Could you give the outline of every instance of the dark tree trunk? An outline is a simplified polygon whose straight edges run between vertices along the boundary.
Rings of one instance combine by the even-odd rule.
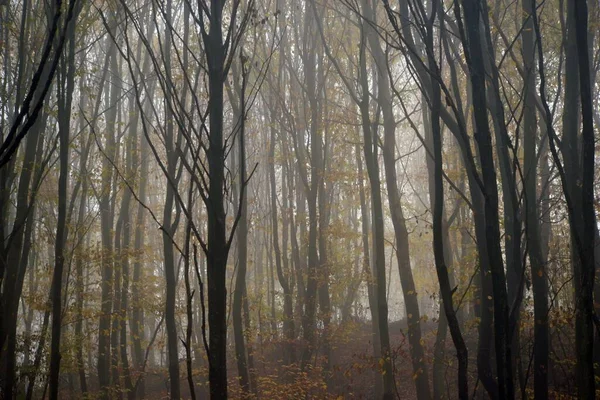
[[[133,349],[132,356],[135,374],[139,374],[136,383],[136,398],[146,398],[145,391],[144,362],[145,358],[142,345],[145,341],[144,312],[142,305],[144,274],[142,260],[142,255],[145,242],[145,227],[147,210],[143,207],[147,201],[147,191],[149,171],[148,160],[150,154],[148,141],[144,134],[139,140],[139,151],[137,146],[138,140],[137,128],[130,131],[135,132],[135,136],[130,139],[136,142],[133,152],[134,156],[140,154],[134,161],[134,167],[140,171],[136,181],[137,185],[137,197],[138,201],[135,219],[133,251],[134,256],[132,276],[131,293],[132,302],[131,307],[130,334]],[[145,56],[143,63],[142,72],[140,78],[146,79],[150,70],[150,56]],[[132,125],[139,126],[139,109],[137,108],[133,111]],[[151,101],[146,100],[143,104],[146,119],[150,116]],[[155,24],[149,23],[146,36],[150,37],[154,31]],[[149,85],[148,90],[151,98],[154,91],[154,85]],[[132,92],[130,99],[131,103],[135,102],[136,93]],[[137,54],[141,54],[141,45]]]
[[[440,86],[437,81],[432,80],[430,96],[431,120],[431,140],[433,149],[434,173],[434,192],[429,194],[433,199],[432,203],[433,207],[433,248],[437,274],[446,318],[457,353],[458,365],[458,397],[465,400],[469,398],[468,383],[468,351],[461,332],[459,323],[453,302],[453,294],[445,254],[444,233],[445,229],[444,224],[443,164],[442,155],[442,142],[440,122],[441,96]],[[427,30],[426,42],[429,68],[438,75],[438,66],[434,56],[434,23],[436,16],[441,16],[440,6],[439,2],[434,0]]]
[[[582,125],[582,149],[581,213],[583,222],[582,234],[579,238],[580,244],[581,274],[575,277],[575,284],[580,289],[576,293],[576,335],[578,390],[579,397],[583,399],[590,399],[596,397],[593,359],[594,317],[593,290],[595,275],[595,257],[596,219],[594,197],[595,147],[593,116],[592,83],[590,79],[590,62],[588,42],[588,19],[587,2],[573,0],[575,16],[575,31],[576,35],[580,90]]]
[[[52,335],[50,355],[50,371],[49,384],[50,388],[49,399],[54,400],[58,399],[58,393],[61,353],[60,348],[62,321],[62,304],[63,274],[65,263],[65,246],[68,235],[67,216],[67,194],[69,178],[69,163],[71,108],[74,90],[75,70],[75,22],[69,25],[68,33],[69,43],[66,58],[61,59],[60,82],[57,86],[58,94],[58,108],[59,138],[60,149],[59,158],[60,169],[58,187],[58,206],[57,229],[55,241],[54,266],[51,291],[52,307]]]
[[[244,62],[242,59],[241,72],[241,84],[235,83],[236,94],[239,98],[240,103],[239,107],[233,106],[234,112],[234,119],[238,127],[238,137],[239,149],[236,166],[239,171],[239,182],[235,190],[239,199],[239,222],[236,233],[237,237],[238,263],[232,307],[232,316],[237,367],[243,396],[248,397],[251,392],[246,345],[243,322],[243,304],[246,293],[246,282],[248,243],[248,206],[246,196],[246,178],[245,129],[245,106],[246,74]],[[233,68],[234,74],[237,78],[237,68]],[[230,96],[233,105],[235,100]]]
[[[171,93],[166,91],[166,100],[167,104],[165,116],[166,123],[165,140],[167,163],[167,183],[166,197],[163,212],[163,232],[162,237],[163,243],[164,269],[166,289],[165,312],[165,324],[167,335],[167,344],[170,398],[179,400],[181,396],[178,344],[176,317],[175,313],[177,292],[177,272],[175,262],[174,239],[180,215],[173,216],[173,210],[178,183],[181,175],[177,173],[178,147],[180,141],[174,136],[174,116],[173,109],[175,101]],[[164,42],[165,66],[168,84],[172,84],[171,64],[172,30],[167,28]],[[166,6],[166,22],[170,27],[172,23],[172,1],[168,0]],[[181,209],[177,207],[178,215]]]
[[[445,309],[443,302],[443,298],[440,298],[440,309],[434,349],[432,378],[433,390],[433,399],[440,399],[444,397],[446,384],[445,380],[446,370],[445,354],[446,340],[448,329],[448,319],[446,318]],[[430,208],[432,215],[435,209],[435,196],[436,192],[435,169],[435,159],[432,157],[434,148],[433,143],[431,112],[428,108],[424,107],[422,112],[424,124],[425,142],[427,149],[426,163],[428,174],[428,183],[430,195]],[[450,247],[450,243],[449,230],[445,207],[443,207],[442,214],[442,235],[444,260],[448,276],[450,287],[455,287],[454,276],[452,272],[452,253]],[[421,101],[426,105],[426,98]],[[439,109],[437,112],[439,119]]]
[[[125,385],[124,390],[127,394],[128,399],[132,400],[135,396],[127,351],[128,347],[127,332],[127,315],[129,308],[130,272],[131,242],[131,221],[130,217],[132,194],[131,190],[127,189],[123,195],[122,203],[120,211],[120,217],[122,225],[122,240],[120,246],[120,262],[121,284],[120,303],[118,333],[118,343],[121,367],[120,371]],[[126,178],[133,177],[135,173],[134,168],[135,162],[132,156],[138,151],[134,143],[137,139],[136,133],[137,129],[137,119],[134,112],[134,120],[130,126],[130,130],[126,148]]]
[[[111,205],[112,197],[113,168],[111,161],[115,159],[115,136],[118,99],[120,95],[119,74],[116,56],[116,45],[107,37],[108,54],[111,73],[110,88],[106,93],[107,110],[106,123],[107,127],[105,135],[104,151],[105,155],[102,164],[102,190],[99,202],[101,229],[102,251],[101,309],[99,324],[98,347],[98,358],[97,362],[98,378],[102,399],[108,399],[110,395],[110,369],[111,351],[110,346],[111,314],[113,310],[113,245],[111,232],[113,228],[114,214],[114,209]],[[111,18],[114,25],[117,16],[113,14]]]
[[[506,280],[500,245],[500,240],[497,181],[493,158],[493,151],[491,135],[488,120],[486,101],[485,72],[483,61],[483,50],[481,41],[480,20],[481,13],[484,8],[480,0],[464,0],[463,6],[468,44],[464,43],[465,51],[469,53],[468,62],[473,98],[475,126],[475,139],[478,146],[484,194],[485,214],[485,226],[487,249],[492,279],[492,286],[494,306],[494,334],[496,358],[496,371],[498,378],[498,389],[499,397],[503,399],[510,399],[514,397],[508,326],[508,310]]]
[[[396,150],[396,122],[394,118],[392,97],[390,91],[390,83],[387,66],[387,60],[380,43],[378,34],[368,22],[365,27],[367,38],[377,69],[378,103],[382,110],[384,131],[384,137],[383,156],[390,212],[395,234],[396,254],[406,312],[408,328],[408,338],[413,371],[418,398],[422,400],[430,398],[429,379],[428,371],[421,339],[421,319],[416,288],[410,263],[408,232],[405,219],[403,213],[397,181],[395,148]],[[375,21],[375,12],[367,2],[363,0],[362,4],[364,17],[369,21]],[[380,312],[380,318],[384,317]]]
[[[504,209],[503,217],[504,225],[504,253],[506,265],[507,306],[509,315],[506,344],[507,348],[507,371],[511,372],[515,364],[515,360],[512,348],[518,349],[520,339],[518,325],[524,288],[521,241],[522,224],[519,208],[519,202],[516,184],[516,166],[509,153],[509,147],[513,147],[508,131],[505,118],[504,103],[501,96],[500,76],[495,57],[495,51],[491,36],[489,22],[487,0],[481,2],[482,10],[481,15],[485,40],[484,53],[490,84],[486,94],[492,118],[498,163],[502,185],[502,197]],[[512,376],[506,379],[511,379],[510,386],[513,387]],[[489,11],[493,15],[496,11]]]
[[[112,206],[113,212],[117,217],[115,226],[113,252],[113,288],[112,299],[113,305],[110,338],[110,348],[111,355],[110,362],[112,378],[112,383],[111,388],[113,392],[112,396],[118,400],[122,399],[124,390],[121,384],[119,339],[121,314],[122,277],[122,241],[124,216],[126,211],[122,208],[126,196],[124,195],[121,199],[120,211],[116,214],[116,206],[117,200],[115,199]],[[119,101],[117,113],[117,126],[121,125],[122,108],[123,104]],[[120,157],[120,142],[117,140],[114,164]],[[114,184],[116,188],[116,178]],[[127,163],[124,160],[123,164]]]
[[[269,144],[269,159],[270,163],[269,172],[270,199],[271,205],[271,219],[273,247],[275,255],[275,264],[277,276],[280,284],[283,290],[284,298],[284,312],[283,329],[287,344],[286,347],[285,364],[290,364],[295,362],[294,346],[293,342],[295,338],[295,331],[292,300],[293,290],[290,284],[289,276],[282,266],[282,253],[279,242],[280,237],[279,232],[279,222],[277,206],[277,192],[275,170],[275,150],[276,138],[274,126],[271,129],[271,136]],[[274,111],[271,111],[271,124],[274,125]],[[287,211],[283,209],[283,214]],[[288,250],[284,246],[284,251]]]
[[[305,307],[302,324],[305,346],[302,356],[301,367],[304,372],[311,362],[317,343],[316,320],[317,297],[319,286],[319,274],[321,267],[318,249],[319,227],[318,202],[319,182],[322,177],[323,152],[321,134],[322,125],[320,119],[319,107],[321,106],[317,88],[317,71],[315,27],[316,11],[307,9],[305,13],[304,27],[306,34],[310,39],[312,46],[303,57],[305,72],[305,83],[309,106],[310,142],[310,154],[311,158],[310,173],[310,181],[305,176],[305,188],[308,207],[309,228],[308,237],[308,261],[306,289],[304,301]]]
[[[532,280],[534,301],[534,377],[534,392],[535,398],[548,398],[549,343],[548,320],[548,293],[546,259],[543,252],[540,231],[540,214],[538,210],[537,181],[538,172],[537,168],[538,160],[536,151],[537,125],[535,97],[534,39],[533,22],[530,16],[533,11],[531,1],[525,1],[522,6],[524,25],[522,32],[523,58],[526,75],[524,82],[523,142],[524,150],[524,179],[526,218],[526,234]]]
[[[374,240],[376,233],[375,228],[371,226],[369,215],[373,207],[369,210],[367,204],[363,179],[364,174],[360,154],[360,150],[357,145],[357,161],[359,177],[359,192],[361,208],[361,216],[362,238],[363,260],[364,279],[367,285],[367,291],[371,320],[372,337],[373,355],[374,359],[381,359],[381,351],[379,321],[376,292],[376,283],[373,277],[372,265],[374,265],[374,255],[375,251],[370,252],[369,236],[372,232]],[[386,376],[380,377],[379,371],[373,371],[374,389],[374,397],[381,398],[383,391],[383,381]],[[364,153],[373,151],[372,144],[368,145],[366,140],[363,146]],[[363,133],[365,139],[370,138],[370,123],[367,123],[368,130]],[[380,202],[381,204],[380,193],[378,190]],[[380,175],[377,171],[377,179]],[[373,261],[370,255],[373,254]],[[364,49],[362,51],[364,56]]]
[[[208,67],[209,89],[209,145],[207,154],[209,181],[207,208],[208,221],[207,262],[209,325],[209,378],[211,399],[227,398],[227,373],[226,356],[227,334],[227,309],[226,305],[227,295],[226,269],[228,252],[224,203],[225,163],[225,151],[223,141],[223,111],[225,68],[225,49],[222,30],[223,2],[216,0],[211,0],[210,5],[210,29],[203,37]]]
[[[79,377],[79,390],[85,395],[88,391],[83,352],[84,339],[83,330],[83,325],[84,319],[83,315],[84,301],[84,272],[85,254],[81,247],[87,245],[84,230],[84,225],[88,201],[88,180],[87,167],[89,155],[92,144],[92,135],[86,140],[81,140],[80,142],[83,149],[80,157],[78,170],[79,170],[81,186],[81,195],[79,201],[76,228],[78,233],[77,237],[77,241],[80,247],[75,254],[75,292],[76,294],[75,307],[77,315],[77,320],[75,324],[75,339],[77,344],[76,357],[77,368]],[[88,102],[88,98],[85,94],[80,97],[80,108],[84,110]],[[84,113],[80,113],[78,125],[83,128],[85,122]],[[84,81],[80,79],[80,92],[83,93],[84,85]]]
[[[369,106],[369,89],[368,82],[366,36],[363,36],[363,46],[361,46],[360,67],[362,95],[359,106],[361,117],[361,122],[364,143],[363,150],[367,172],[369,178],[373,219],[372,233],[373,237],[373,256],[372,267],[375,280],[370,286],[369,296],[370,300],[373,329],[377,336],[374,342],[375,349],[373,354],[376,358],[384,360],[382,375],[383,387],[376,383],[376,389],[380,387],[382,398],[389,398],[393,397],[393,387],[394,383],[391,365],[387,358],[390,351],[390,344],[388,322],[388,309],[386,292],[385,259],[385,244],[383,206],[381,194],[381,185],[377,153],[379,139],[377,133],[377,126],[370,121]],[[367,26],[363,25],[362,36]]]

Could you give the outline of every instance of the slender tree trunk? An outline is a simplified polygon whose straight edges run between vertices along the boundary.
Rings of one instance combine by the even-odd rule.
[[[111,205],[112,193],[113,169],[111,162],[114,158],[116,145],[115,136],[118,99],[120,95],[119,74],[116,56],[116,45],[107,37],[108,54],[111,73],[110,88],[106,93],[107,102],[106,125],[104,149],[104,156],[102,164],[102,180],[101,195],[99,203],[101,227],[102,253],[101,307],[99,326],[97,371],[102,400],[110,398],[110,369],[111,351],[110,347],[111,315],[113,308],[113,245],[112,234],[114,215],[114,209]],[[113,13],[111,17],[113,26],[117,17]]]
[[[304,339],[306,343],[302,356],[301,368],[304,372],[310,363],[317,344],[316,329],[316,311],[320,264],[318,250],[319,223],[318,208],[318,193],[319,181],[322,177],[320,168],[322,163],[322,144],[320,133],[322,128],[319,119],[319,102],[317,97],[316,78],[316,45],[314,21],[316,14],[306,9],[304,25],[305,32],[310,36],[313,47],[304,57],[305,81],[310,113],[310,153],[311,157],[310,182],[306,182],[306,195],[308,206],[309,227],[308,238],[308,260],[307,279],[304,303],[305,309],[302,322]]]
[[[57,229],[55,241],[54,268],[52,282],[52,337],[50,355],[50,374],[49,381],[50,391],[49,396],[50,400],[58,400],[58,394],[60,363],[61,358],[60,347],[62,320],[62,284],[65,261],[65,247],[68,235],[67,216],[67,194],[69,178],[70,127],[71,108],[74,89],[75,69],[75,40],[74,33],[75,21],[69,26],[69,42],[67,58],[62,60],[59,74],[61,83],[57,85],[58,99],[59,142],[60,146],[59,161],[60,167],[58,191],[58,206]]]
[[[118,399],[122,399],[124,390],[121,384],[122,378],[121,374],[119,341],[121,313],[121,308],[122,282],[123,278],[122,273],[122,240],[124,220],[124,216],[127,210],[123,209],[123,205],[126,195],[122,195],[120,208],[118,215],[115,210],[113,214],[118,216],[116,222],[115,226],[113,254],[113,288],[112,299],[113,305],[110,337],[111,357],[110,361],[112,378],[112,387],[114,392],[112,396]],[[122,108],[123,104],[119,101],[117,113],[117,126],[121,125]],[[115,159],[120,159],[120,142],[116,142]],[[116,209],[117,200],[115,199],[112,206],[113,210]],[[116,181],[112,184],[117,187]],[[124,159],[123,164],[128,163]]]
[[[463,6],[468,43],[463,44],[469,55],[468,63],[473,96],[474,116],[476,129],[475,138],[478,146],[484,192],[486,239],[488,255],[491,270],[494,307],[494,333],[496,357],[496,371],[498,378],[499,397],[503,399],[510,399],[514,397],[508,326],[508,310],[506,280],[500,245],[500,238],[498,204],[498,191],[493,156],[491,137],[487,113],[485,79],[485,70],[483,62],[480,23],[480,14],[484,8],[480,0],[464,0]]]
[[[51,304],[50,299],[46,302],[47,308],[44,314],[43,320],[40,332],[40,339],[36,350],[33,367],[33,371],[30,373],[30,377],[26,394],[26,400],[31,400],[33,396],[37,374],[42,361],[43,354],[43,350],[46,342],[48,327],[50,319],[50,314]]]
[[[88,181],[87,164],[92,143],[92,136],[90,135],[86,141],[82,140],[80,142],[83,149],[80,158],[78,167],[81,184],[81,194],[78,207],[78,213],[76,226],[78,231],[77,242],[80,246],[75,253],[75,272],[76,276],[75,281],[76,303],[75,307],[77,315],[77,320],[75,324],[75,337],[77,345],[76,356],[76,360],[79,379],[79,388],[84,396],[88,391],[83,352],[84,340],[83,329],[84,315],[83,317],[84,297],[84,270],[85,254],[82,248],[85,244],[87,248],[86,237],[84,230],[84,226],[88,200]],[[80,80],[80,106],[83,111],[88,101],[88,97],[84,93],[84,85],[83,80]],[[84,113],[80,113],[78,125],[83,128],[85,122]]]
[[[147,210],[143,207],[147,200],[147,191],[149,171],[148,160],[150,155],[148,142],[145,135],[141,135],[139,146],[139,158],[134,159],[134,165],[139,171],[139,175],[136,181],[138,186],[137,196],[138,200],[135,221],[133,252],[134,256],[131,291],[132,307],[130,326],[130,334],[133,347],[132,355],[135,373],[139,374],[136,385],[137,391],[136,396],[141,399],[145,398],[144,355],[142,345],[145,341],[144,312],[142,305],[144,275],[143,266],[143,251],[145,240],[145,224]],[[132,124],[136,126],[130,130],[136,135],[130,139],[136,144],[133,151],[134,155],[138,154],[137,140],[137,131],[135,127],[139,126],[139,111],[136,107],[132,117]],[[141,78],[146,79],[150,70],[150,57],[146,56],[143,62]],[[151,114],[151,101],[145,101],[143,105],[145,109],[144,114],[148,119]],[[148,38],[154,31],[155,24],[148,23]],[[154,85],[150,85],[148,89],[151,97],[154,92]],[[131,103],[135,102],[135,93],[131,93]],[[142,53],[140,46],[138,53]]]
[[[368,209],[363,181],[363,172],[362,161],[360,157],[360,150],[357,145],[356,149],[359,180],[359,191],[361,210],[362,243],[363,255],[363,263],[364,275],[367,286],[367,291],[371,320],[373,355],[374,359],[379,360],[381,357],[381,349],[378,311],[376,293],[376,283],[373,277],[372,267],[371,256],[374,252],[370,252],[369,235],[372,231],[374,239],[377,232],[371,226],[369,214],[370,210]],[[382,377],[378,370],[373,371],[374,393],[374,398],[381,398],[383,391],[383,382],[385,376]],[[372,143],[367,144],[365,139],[364,150],[365,154],[373,151]],[[364,139],[370,138],[370,122],[367,126],[368,130],[364,134]],[[381,205],[381,195],[379,189],[379,200]],[[379,173],[377,170],[377,178],[379,178]],[[364,48],[362,51],[364,57]],[[373,193],[370,197],[373,198]]]
[[[237,189],[239,201],[238,206],[242,209],[238,210],[240,214],[239,224],[237,228],[238,264],[232,307],[232,315],[237,366],[243,396],[248,397],[251,391],[245,340],[242,314],[244,297],[246,293],[246,282],[248,243],[248,204],[245,196],[246,184],[246,179],[245,130],[245,98],[246,80],[244,60],[242,60],[241,71],[242,84],[236,84],[236,93],[240,99],[240,107],[234,107],[235,119],[239,127],[238,135],[239,149],[237,164],[239,171],[239,181]],[[238,72],[234,68],[234,76]]]
[[[408,231],[403,213],[397,181],[395,147],[396,122],[394,118],[387,65],[387,60],[379,42],[379,37],[372,26],[368,22],[365,28],[368,42],[377,67],[378,103],[382,110],[384,130],[384,140],[383,153],[387,190],[391,216],[395,234],[396,254],[400,278],[406,311],[408,328],[408,337],[413,371],[418,398],[422,400],[430,398],[430,393],[427,366],[423,348],[420,323],[421,323],[417,292],[412,273],[409,250]],[[375,12],[367,2],[363,0],[363,12],[368,21],[375,21]]]
[[[122,283],[120,296],[119,323],[118,329],[119,333],[119,349],[122,374],[128,399],[132,400],[135,396],[127,351],[128,347],[127,322],[127,315],[129,307],[130,273],[131,241],[131,222],[130,217],[132,194],[131,190],[127,189],[123,195],[120,216],[122,220],[122,239],[120,253],[120,270],[122,279]],[[133,179],[135,173],[134,166],[137,162],[133,160],[134,154],[138,151],[134,143],[137,139],[136,133],[137,127],[137,117],[132,122],[126,150],[127,154],[127,158],[126,179]]]
[[[444,397],[446,383],[445,382],[446,369],[445,354],[446,339],[448,328],[448,323],[442,298],[440,298],[440,310],[434,348],[434,354],[432,371],[433,399],[439,399]],[[455,287],[454,276],[451,271],[452,265],[452,256],[450,246],[449,228],[445,210],[443,206],[441,227],[442,229],[443,249],[445,266],[448,274],[449,283],[451,287]],[[430,208],[433,216],[435,208],[436,181],[435,180],[435,160],[427,154],[426,162],[430,195]],[[433,137],[432,130],[431,111],[427,108],[423,108],[423,115],[425,138],[425,142],[429,150],[433,155]],[[424,105],[427,99],[422,99]]]
[[[596,218],[594,198],[595,146],[593,117],[592,83],[590,79],[590,61],[588,43],[588,17],[587,2],[573,0],[575,16],[575,30],[577,42],[582,124],[582,176],[581,187],[582,201],[581,212],[583,223],[580,241],[581,275],[575,277],[578,290],[576,302],[576,334],[578,390],[579,397],[583,399],[590,399],[595,397],[595,381],[593,361],[594,320],[593,290],[595,275],[595,258]]]
[[[537,123],[535,103],[534,35],[533,28],[533,22],[530,16],[533,11],[531,1],[524,1],[522,7],[524,23],[524,28],[521,33],[523,46],[524,67],[526,72],[526,78],[524,82],[524,89],[525,97],[523,102],[524,106],[523,124],[524,148],[524,180],[526,215],[526,234],[531,271],[531,277],[533,286],[534,306],[534,394],[536,398],[548,398],[549,343],[548,320],[548,294],[546,260],[543,253],[540,232],[540,215],[538,211],[537,180],[538,171],[537,166],[538,161],[536,151]]]
[[[223,192],[225,180],[225,151],[223,143],[223,114],[225,49],[223,40],[222,27],[222,5],[220,1],[212,0],[210,4],[210,26],[208,34],[204,36],[204,42],[208,67],[209,89],[210,100],[209,105],[209,145],[207,156],[209,175],[209,186],[207,207],[208,223],[207,264],[209,316],[209,376],[211,399],[227,398],[227,380],[226,347],[227,342],[226,271],[228,248],[226,233],[226,224]]]
[[[185,289],[186,293],[186,333],[185,340],[182,339],[186,355],[186,366],[187,380],[190,392],[190,396],[192,400],[196,400],[196,395],[195,386],[193,378],[192,341],[193,327],[193,299],[194,293],[191,288],[190,277],[190,267],[191,259],[197,255],[192,255],[192,251],[190,245],[191,241],[192,221],[188,221],[186,225],[185,236],[184,278]],[[193,198],[194,188],[192,182],[190,182],[187,205],[191,208],[194,204]],[[195,265],[197,265],[197,261],[194,259]]]
[[[385,246],[383,204],[381,196],[381,185],[377,152],[379,138],[377,134],[377,124],[371,124],[369,114],[369,98],[368,75],[366,61],[366,37],[363,37],[363,45],[360,50],[361,54],[360,61],[362,96],[360,105],[361,121],[364,142],[363,149],[370,186],[371,196],[371,207],[373,215],[373,225],[372,229],[373,237],[373,273],[375,280],[372,286],[370,296],[372,300],[372,323],[375,331],[378,335],[376,342],[379,346],[375,351],[374,355],[383,362],[382,374],[383,386],[376,385],[376,393],[381,386],[382,398],[392,398],[394,382],[391,363],[389,359],[390,349],[390,344],[388,322],[388,309],[386,293],[385,258]],[[366,23],[365,23],[362,34],[365,35]]]
[[[444,211],[443,176],[442,143],[440,122],[441,94],[440,87],[437,81],[432,81],[430,96],[431,120],[431,140],[433,149],[434,173],[434,193],[430,194],[433,199],[433,248],[436,267],[445,315],[457,353],[458,365],[458,394],[460,399],[469,399],[467,368],[468,364],[468,351],[462,335],[453,302],[453,291],[451,287],[445,251],[447,247],[444,243]],[[436,16],[441,17],[440,2],[433,0],[431,15],[427,28],[426,45],[428,49],[428,67],[438,75],[438,66],[433,54],[434,44],[434,34],[433,29]]]
[[[88,391],[87,381],[83,353],[84,343],[83,326],[84,288],[83,273],[84,265],[83,252],[80,250],[77,256],[75,270],[76,268],[76,303],[77,321],[75,325],[75,334],[77,346],[76,352],[77,368],[79,379],[79,389],[84,396]],[[82,196],[79,207],[80,207],[78,219],[78,227],[82,227],[84,215],[86,210],[87,194],[87,178],[83,176],[82,192]],[[83,238],[80,237],[80,243],[83,243]]]
[[[145,340],[144,319],[144,312],[141,299],[143,291],[141,287],[143,283],[142,254],[144,245],[145,219],[146,210],[144,209],[142,204],[146,201],[146,190],[148,178],[148,146],[145,138],[141,138],[141,144],[140,159],[141,161],[138,197],[140,201],[137,208],[134,238],[134,249],[135,259],[133,267],[132,296],[132,319],[130,325],[131,337],[133,345],[133,358],[136,374],[142,374],[138,377],[139,381],[137,385],[137,397],[141,398],[145,398],[145,380],[142,372],[144,360],[142,344]]]
[[[177,167],[178,156],[176,147],[179,142],[175,140],[172,109],[174,102],[171,93],[167,94],[166,121],[166,130],[165,139],[167,155],[167,184],[166,197],[163,212],[163,224],[164,228],[162,238],[163,242],[164,270],[166,286],[165,317],[165,323],[167,335],[167,344],[170,398],[178,400],[181,398],[179,364],[178,341],[176,320],[177,272],[175,263],[174,244],[174,239],[179,218],[173,218],[173,208],[175,204],[175,199]],[[165,66],[168,84],[172,84],[171,68],[172,29],[167,29],[164,43],[165,61]],[[166,6],[166,22],[170,27],[172,23],[172,1],[168,0]]]
[[[276,137],[274,125],[274,111],[271,111],[271,136],[269,146],[269,158],[270,162],[269,171],[270,200],[271,204],[271,219],[273,247],[275,255],[275,264],[277,276],[280,284],[283,290],[284,298],[284,312],[283,329],[287,344],[286,346],[284,362],[289,365],[295,361],[294,346],[293,342],[295,338],[295,328],[294,324],[292,291],[289,276],[282,266],[282,253],[279,242],[279,221],[277,207],[277,192],[275,170],[275,151]],[[284,214],[287,211],[283,210]]]
[[[516,365],[515,354],[519,354],[520,334],[518,327],[524,291],[524,280],[522,260],[521,238],[522,226],[516,182],[515,162],[511,158],[509,154],[509,146],[512,146],[505,119],[504,103],[501,97],[500,76],[496,63],[493,43],[491,37],[487,1],[481,1],[482,9],[481,15],[485,40],[484,52],[486,67],[489,71],[488,75],[489,87],[486,94],[491,113],[491,120],[493,124],[498,164],[502,185],[502,197],[504,209],[503,215],[504,227],[504,258],[506,262],[506,277],[508,318],[506,346],[507,350],[507,371],[511,372]],[[510,386],[514,394],[512,375],[510,377]],[[489,11],[493,16],[498,10]],[[514,354],[512,348],[517,349]]]
[[[26,228],[29,220],[28,216],[31,192],[35,189],[30,188],[33,176],[37,169],[36,162],[41,160],[41,154],[42,146],[38,144],[39,133],[45,124],[45,116],[36,125],[26,140],[24,161],[17,191],[17,208],[16,217],[6,253],[7,266],[3,281],[2,306],[2,318],[0,322],[0,347],[2,354],[0,360],[2,364],[1,369],[4,375],[3,386],[3,394],[5,398],[12,398],[16,377],[16,362],[18,303],[21,294],[25,269],[22,265],[26,265],[29,252],[30,232]]]

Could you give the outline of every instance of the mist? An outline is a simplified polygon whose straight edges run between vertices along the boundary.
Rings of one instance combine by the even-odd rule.
[[[597,398],[600,375],[599,268],[596,140],[599,133],[600,6],[597,1],[409,0],[105,0],[0,0],[0,397],[6,399],[459,399]]]

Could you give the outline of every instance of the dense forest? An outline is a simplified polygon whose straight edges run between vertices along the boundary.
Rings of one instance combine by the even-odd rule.
[[[595,147],[600,131],[600,2],[591,0],[0,0],[0,399],[428,399],[600,398],[600,281],[600,235],[596,217],[600,204]]]

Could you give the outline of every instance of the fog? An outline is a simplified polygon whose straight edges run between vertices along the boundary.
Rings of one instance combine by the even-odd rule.
[[[7,399],[229,399],[433,399],[596,398],[600,350],[598,253],[596,136],[600,127],[598,1],[406,0],[150,0],[64,1],[0,0],[0,397]]]

